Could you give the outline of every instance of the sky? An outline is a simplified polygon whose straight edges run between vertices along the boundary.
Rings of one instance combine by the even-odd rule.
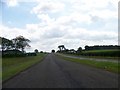
[[[94,45],[118,45],[118,1],[120,0],[0,0],[0,18],[2,22],[0,22],[0,33],[1,31],[0,36],[10,39],[12,39],[20,35],[21,35],[30,40],[32,41],[30,43],[31,47],[25,49],[28,51],[33,51],[37,48],[40,52],[41,51],[51,52],[52,49],[58,50],[58,46],[60,45],[64,45],[68,49],[73,49],[77,50],[80,47],[84,48],[87,45],[91,46]]]

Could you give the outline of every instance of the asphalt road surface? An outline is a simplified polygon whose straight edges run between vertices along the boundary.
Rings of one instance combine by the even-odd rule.
[[[3,84],[3,88],[117,88],[118,86],[118,75],[110,72],[99,69],[98,69],[84,65],[68,61],[64,60],[61,59],[54,54],[48,54],[43,61],[39,63],[25,71],[22,72],[18,75],[4,83]]]

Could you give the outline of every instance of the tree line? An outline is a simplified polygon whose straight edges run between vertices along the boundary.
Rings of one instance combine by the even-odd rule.
[[[120,49],[120,46],[116,45],[98,45],[90,46],[86,45],[85,48],[85,50],[101,50],[105,49],[103,50],[110,49]]]
[[[25,47],[30,47],[30,45],[28,44],[30,41],[31,40],[24,38],[26,37],[21,36],[17,36],[19,37],[16,37],[10,40],[6,38],[2,37],[0,37],[0,39],[1,43],[0,43],[2,51],[9,50],[21,50],[22,52],[26,52],[24,51]]]
[[[21,56],[19,57],[24,56],[36,56],[37,54],[36,53],[38,52],[36,48],[35,52],[30,53],[26,53],[25,51],[25,47],[30,47],[29,43],[30,41],[31,40],[24,38],[26,37],[21,36],[17,36],[19,37],[16,37],[12,39],[11,40],[3,37],[0,37],[0,43],[1,47],[2,57],[17,57]]]
[[[113,56],[117,57],[115,56],[120,57],[119,52],[120,54],[120,46],[116,45],[98,45],[90,46],[86,45],[84,48],[86,49],[82,49],[82,47],[80,47],[76,50],[72,49],[66,49],[64,45],[62,45],[58,46],[59,50],[56,52],[61,53],[74,54],[86,56],[111,56],[115,57]]]

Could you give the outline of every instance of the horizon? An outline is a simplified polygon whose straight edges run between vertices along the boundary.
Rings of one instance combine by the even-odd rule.
[[[118,1],[120,0],[113,1],[115,0],[90,0],[92,1],[86,0],[58,0],[30,0],[30,2],[27,0],[22,1],[18,0],[1,0],[0,3],[0,8],[1,12],[0,14],[0,18],[2,22],[0,24],[0,33],[1,31],[0,36],[3,37],[10,39],[14,38],[20,35],[21,35],[30,40],[31,40],[30,44],[32,48],[26,48],[27,52],[36,50],[37,49],[40,51],[51,52],[52,48],[56,51],[58,50],[58,46],[61,45],[65,45],[66,48],[71,49],[75,49],[75,50],[80,47],[84,48],[87,44],[88,46],[99,45],[118,45]]]

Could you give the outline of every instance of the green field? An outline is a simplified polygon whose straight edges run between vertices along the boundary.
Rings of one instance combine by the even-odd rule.
[[[13,76],[28,68],[33,65],[41,61],[42,61],[42,60],[46,54],[40,53],[36,56],[31,56],[25,57],[21,57],[7,58],[3,58],[2,61],[2,80],[3,82]]]
[[[115,50],[115,52],[120,50],[116,49],[109,49],[107,50],[92,50],[84,51],[85,53],[90,52],[114,52]]]
[[[102,56],[107,57],[105,56],[109,57],[107,56],[112,57],[120,57],[120,53],[119,55],[120,51],[119,49],[109,49],[107,50],[93,50],[81,51],[83,52],[79,55],[90,56]]]
[[[71,58],[60,55],[57,54],[57,56],[65,60],[66,60],[78,63],[90,66],[102,69],[112,72],[116,73],[120,73],[120,69],[117,68],[120,68],[119,65],[120,63],[108,62],[99,61],[98,63],[98,61],[84,60],[79,59],[75,58]]]

